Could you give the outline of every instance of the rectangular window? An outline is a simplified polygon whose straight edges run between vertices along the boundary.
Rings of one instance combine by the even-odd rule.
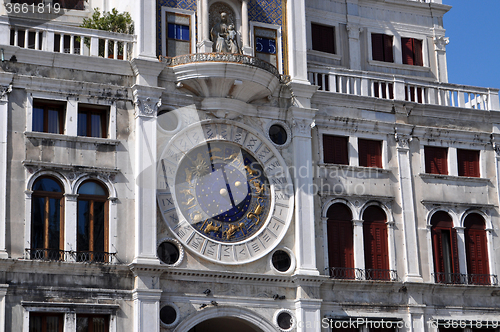
[[[82,136],[102,138],[107,138],[107,127],[109,112],[109,107],[100,106],[94,105],[79,105],[78,110],[78,124],[77,135]]]
[[[330,26],[321,25],[313,23],[311,23],[312,47],[313,50],[334,54],[335,54],[335,48],[334,27]]]
[[[403,64],[413,65],[418,66],[423,66],[422,47],[422,40],[411,38],[401,38],[402,44],[402,48]]]
[[[382,142],[380,141],[374,140],[358,139],[358,150],[359,166],[370,167],[382,168]]]
[[[348,137],[337,136],[329,135],[323,135],[323,142],[324,162],[329,163],[345,165],[349,165],[348,158]]]
[[[477,150],[473,150],[457,149],[458,173],[459,176],[476,177],[480,177],[479,162],[479,158],[480,152]]]
[[[63,332],[63,314],[51,313],[42,313],[30,312],[29,321],[29,332]]]
[[[390,62],[394,62],[393,57],[393,36],[383,34],[373,33],[371,34],[372,48],[372,56],[373,60],[379,61]]]
[[[191,17],[187,15],[169,12],[167,12],[166,15],[167,19],[166,26],[167,48],[167,56],[172,57],[191,53],[191,33],[190,29],[191,23]]]
[[[64,134],[64,115],[65,111],[66,103],[62,102],[53,102],[49,101],[33,100],[32,121],[32,131],[41,132],[60,134]]]
[[[81,314],[77,314],[76,321],[76,331],[81,332],[102,332],[109,331],[109,315],[99,315]]]
[[[255,45],[255,56],[258,58],[268,62],[272,64],[276,67],[278,67],[277,60],[277,53],[278,55],[277,46],[277,31],[274,29],[265,28],[261,27],[254,27]]]
[[[433,174],[439,174],[446,175],[448,174],[447,155],[447,148],[424,146],[425,162],[425,169],[426,173]]]

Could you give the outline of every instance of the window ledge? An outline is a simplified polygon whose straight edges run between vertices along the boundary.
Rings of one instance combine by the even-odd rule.
[[[374,60],[369,60],[368,62],[370,65],[383,67],[387,67],[404,70],[408,70],[424,72],[431,72],[431,68],[426,66],[421,66],[402,64],[397,63],[380,61]]]
[[[350,171],[357,172],[367,172],[384,173],[388,173],[392,172],[388,169],[372,167],[355,166],[338,164],[324,163],[319,163],[318,166],[323,167],[330,169],[334,168],[343,169]]]
[[[79,171],[92,173],[93,172],[97,172],[109,174],[116,174],[120,172],[119,168],[100,167],[94,166],[90,166],[70,164],[62,164],[32,160],[25,160],[21,163],[26,167],[49,168],[68,171],[78,169]]]
[[[27,131],[23,133],[26,137],[30,138],[49,139],[63,141],[70,141],[75,142],[95,144],[112,145],[117,145],[121,142],[119,140],[106,138],[99,138],[80,136],[70,136],[62,134],[57,134],[41,132],[35,132]]]
[[[448,175],[435,174],[423,173],[419,173],[419,176],[423,179],[439,179],[451,181],[463,181],[468,182],[483,183],[487,183],[491,182],[489,178],[473,177],[460,176]]]
[[[340,61],[342,57],[340,55],[331,53],[314,50],[307,50],[308,54],[320,57],[327,58]]]

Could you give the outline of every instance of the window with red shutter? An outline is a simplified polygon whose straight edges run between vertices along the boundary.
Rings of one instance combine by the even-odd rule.
[[[358,139],[358,150],[359,166],[370,167],[382,168],[382,142],[380,141],[374,140]]]
[[[414,65],[419,66],[423,66],[422,45],[422,40],[411,38],[401,38],[402,46],[402,52],[403,64]]]
[[[457,149],[458,174],[459,176],[476,177],[480,177],[479,164],[479,156],[480,152],[477,150],[473,150]]]
[[[340,203],[336,203],[329,208],[327,213],[328,219],[327,225],[329,265],[331,272],[331,276],[340,279],[355,279],[354,269],[353,242],[353,238],[352,215],[350,209],[345,205]]]
[[[425,169],[426,173],[433,174],[439,174],[446,175],[448,174],[447,155],[447,148],[424,146],[425,162]]]
[[[335,50],[334,27],[311,23],[312,45],[312,49],[315,50],[328,53],[335,54]]]
[[[467,215],[464,222],[465,230],[465,239],[467,262],[468,281],[473,284],[486,285],[490,284],[488,256],[485,223],[483,217],[475,213]]]
[[[386,214],[380,207],[374,206],[370,206],[363,212],[363,234],[366,277],[366,279],[379,280],[390,280],[388,249],[387,235]]]
[[[394,62],[393,55],[393,36],[383,34],[373,33],[371,34],[372,41],[372,59],[374,60],[388,62]]]
[[[328,135],[323,135],[323,146],[324,162],[327,163],[339,164],[344,165],[348,165],[348,137]]]
[[[452,219],[447,212],[439,211],[432,216],[431,223],[432,228],[431,228],[433,251],[434,263],[435,281],[439,283],[462,283],[459,272],[458,248],[456,231],[453,227]]]

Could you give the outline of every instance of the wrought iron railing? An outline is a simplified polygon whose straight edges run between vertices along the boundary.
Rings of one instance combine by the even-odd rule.
[[[498,280],[497,275],[483,274],[470,274],[452,273],[448,273],[438,272],[433,274],[435,279],[436,283],[448,284],[481,285],[498,285]]]
[[[35,260],[52,261],[71,261],[89,263],[96,263],[107,264],[115,262],[116,258],[116,253],[102,252],[78,251],[68,251],[53,249],[36,249],[27,248],[25,251],[25,259]]]
[[[342,267],[328,267],[330,277],[334,279],[362,280],[378,280],[397,281],[398,279],[397,270],[372,269],[346,268]]]
[[[62,261],[66,259],[66,254],[68,253],[62,250],[54,249],[25,249],[26,253],[26,258],[29,259],[34,260],[57,261]]]

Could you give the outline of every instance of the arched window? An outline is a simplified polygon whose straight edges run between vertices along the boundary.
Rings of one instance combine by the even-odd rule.
[[[462,283],[459,267],[459,263],[456,231],[453,227],[453,223],[451,218],[448,213],[441,211],[434,213],[431,219],[431,227],[433,249],[434,263],[435,281],[438,283]]]
[[[466,217],[464,222],[465,230],[465,239],[467,262],[468,283],[473,284],[486,285],[490,284],[488,257],[486,233],[484,220],[482,216],[476,213],[471,213]]]
[[[353,238],[352,215],[350,210],[345,204],[337,203],[331,206],[327,212],[328,219],[327,223],[328,243],[328,251],[330,274],[332,277],[342,279],[355,279],[353,251]]]
[[[63,198],[63,187],[57,180],[51,177],[41,177],[35,181],[33,185],[31,223],[31,250],[30,259],[36,259],[59,260],[63,259],[64,239],[63,209],[64,205]]]
[[[78,207],[77,230],[77,261],[88,261],[107,262],[109,259],[107,251],[108,251],[108,192],[102,185],[94,181],[86,181],[78,188]]]
[[[389,268],[388,241],[387,236],[386,214],[379,206],[370,206],[363,212],[363,229],[364,245],[365,267],[365,278],[368,280],[391,280],[391,274]]]

